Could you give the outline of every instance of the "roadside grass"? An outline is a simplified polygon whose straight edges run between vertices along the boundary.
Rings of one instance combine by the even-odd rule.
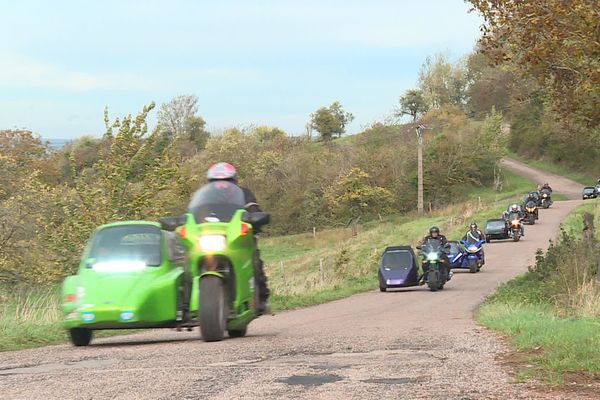
[[[509,336],[511,344],[517,352],[518,358],[524,366],[517,376],[521,379],[537,378],[552,384],[563,384],[566,376],[570,378],[574,375],[582,375],[587,379],[600,379],[600,287],[586,271],[585,264],[592,262],[585,254],[580,252],[581,246],[569,242],[561,249],[559,254],[572,255],[569,263],[565,263],[544,279],[533,269],[500,286],[495,294],[490,297],[477,311],[476,318],[481,324]],[[597,227],[600,217],[600,206],[595,202],[579,205],[561,224],[562,230],[568,235],[580,238],[583,226],[582,217],[586,211],[595,214],[595,223]],[[567,278],[573,282],[567,283]]]
[[[3,287],[0,296],[0,350],[6,350],[37,346],[65,340],[65,332],[61,328],[60,293],[57,288],[51,287],[31,289]]]
[[[62,325],[63,317],[60,307],[61,305],[60,286],[46,287],[14,287],[0,286],[0,351],[16,350],[41,346],[51,344],[62,343],[68,340],[67,334]],[[114,330],[112,331],[94,331],[94,337],[103,337],[136,332],[140,330]]]
[[[517,160],[536,168],[558,175],[566,177],[585,186],[594,186],[598,178],[593,176],[593,175],[571,169],[563,165],[543,160],[531,159],[508,150],[509,157]]]
[[[533,186],[533,182],[507,171],[503,190],[499,193],[489,188],[480,188],[469,190],[465,194],[470,200],[422,216],[415,213],[389,216],[379,221],[372,221],[359,226],[357,236],[353,236],[351,228],[341,228],[318,231],[315,236],[309,233],[260,239],[259,243],[272,293],[271,300],[274,312],[327,302],[377,288],[377,265],[385,247],[396,244],[415,244],[427,233],[429,226],[438,225],[450,239],[460,238],[472,220],[483,225],[488,218],[498,217],[509,201],[515,201]],[[67,337],[62,325],[62,314],[60,310],[60,287],[47,288],[14,288],[0,287],[0,351],[13,350],[65,342]],[[134,332],[128,331],[96,331],[95,336],[106,336]]]

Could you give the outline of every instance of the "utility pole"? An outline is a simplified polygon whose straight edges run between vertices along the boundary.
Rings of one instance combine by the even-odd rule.
[[[418,194],[417,205],[418,213],[422,214],[424,209],[423,190],[423,131],[426,127],[423,125],[418,125],[416,128],[418,148]]]

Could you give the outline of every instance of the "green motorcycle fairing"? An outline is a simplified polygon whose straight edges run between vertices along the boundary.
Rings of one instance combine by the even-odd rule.
[[[77,328],[98,329],[116,329],[176,326],[177,313],[181,306],[181,285],[184,257],[173,250],[173,234],[162,230],[158,223],[147,221],[126,221],[101,226],[93,233],[83,254],[77,274],[66,278],[63,284],[63,301],[62,308],[66,318],[64,324],[67,329]]]
[[[246,212],[244,208],[243,192],[236,185],[226,182],[212,182],[200,189],[193,197],[184,224],[176,229],[180,236],[188,254],[192,275],[197,277],[197,281],[209,276],[216,276],[223,280],[226,289],[229,312],[227,320],[227,329],[244,329],[252,319],[256,318],[257,294],[254,265],[254,259],[257,249],[252,225],[242,220]],[[197,290],[192,292],[191,304],[196,310],[202,306],[199,302],[199,294]],[[200,282],[196,282],[193,288],[198,288]]]

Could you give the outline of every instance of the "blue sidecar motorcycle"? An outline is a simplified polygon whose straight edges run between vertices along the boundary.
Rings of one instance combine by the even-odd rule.
[[[474,273],[479,272],[483,264],[482,248],[485,241],[481,240],[476,242],[472,242],[461,240],[460,244],[461,243],[464,249],[464,254],[465,254],[463,258],[466,265],[465,267],[468,268],[470,273]]]
[[[484,241],[482,241],[471,243],[464,241],[449,241],[450,249],[448,253],[448,256],[450,260],[452,269],[469,269],[469,272],[474,273],[479,272],[482,266],[483,261],[482,259],[481,252]]]

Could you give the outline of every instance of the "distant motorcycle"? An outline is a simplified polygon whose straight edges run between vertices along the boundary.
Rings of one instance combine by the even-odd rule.
[[[541,197],[541,201],[540,203],[541,207],[545,209],[549,208],[552,203],[550,190],[546,189],[541,189],[540,192]]]
[[[520,240],[521,236],[522,219],[520,218],[514,218],[509,221],[510,226],[509,229],[509,234],[512,238],[514,242],[518,242]]]
[[[539,213],[538,209],[536,205],[533,201],[531,201],[526,204],[524,208],[525,216],[525,222],[526,220],[529,225],[534,225],[536,220],[539,219]]]

